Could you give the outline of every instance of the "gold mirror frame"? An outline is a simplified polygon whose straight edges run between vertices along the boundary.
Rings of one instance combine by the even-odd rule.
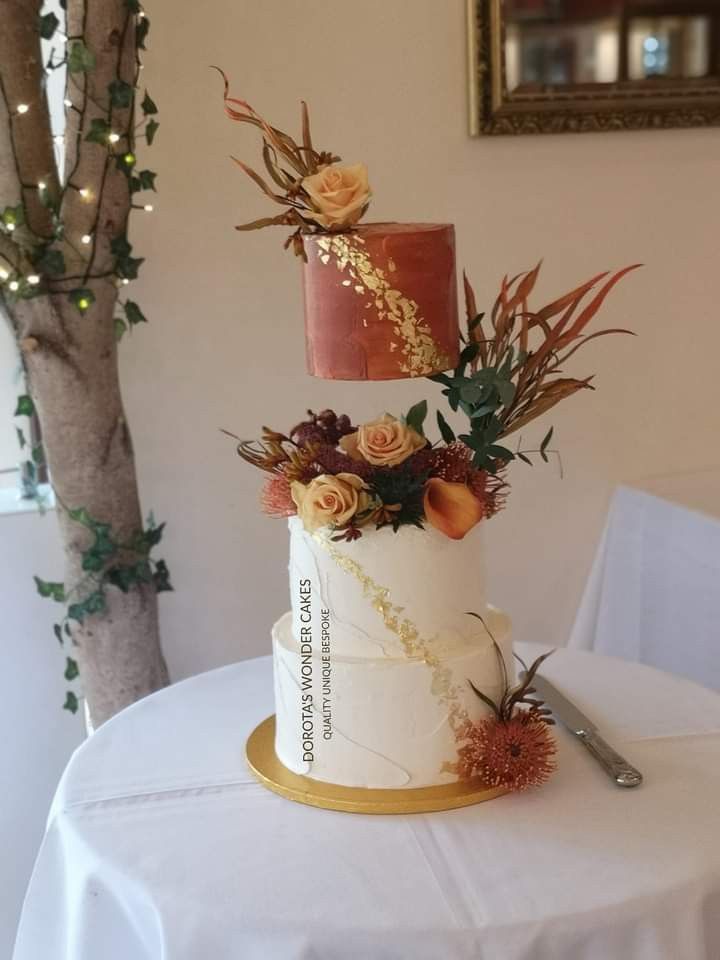
[[[629,81],[612,84],[588,84],[536,93],[509,93],[506,86],[504,63],[504,25],[501,0],[467,0],[467,22],[469,73],[469,122],[471,136],[655,129],[720,125],[720,77],[666,81],[648,86],[645,81]]]

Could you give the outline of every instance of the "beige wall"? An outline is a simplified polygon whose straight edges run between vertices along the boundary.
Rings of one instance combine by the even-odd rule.
[[[218,62],[231,74],[234,89],[280,125],[297,130],[297,101],[304,96],[313,108],[315,140],[371,167],[375,219],[450,220],[457,224],[459,253],[485,305],[491,303],[502,273],[522,270],[545,258],[540,295],[554,296],[598,270],[641,260],[648,266],[626,281],[609,302],[604,321],[634,327],[639,338],[601,340],[574,368],[579,373],[597,372],[597,391],[574,399],[551,418],[564,462],[564,480],[554,467],[514,468],[512,502],[487,528],[491,596],[512,614],[519,639],[565,643],[614,485],[720,467],[717,370],[720,324],[717,309],[719,132],[705,130],[509,139],[468,139],[465,115],[464,0],[337,0],[189,3],[151,0],[152,44],[144,76],[161,109],[161,128],[149,162],[160,172],[155,214],[136,217],[133,240],[147,261],[142,280],[130,289],[151,321],[124,346],[123,371],[146,505],[169,523],[165,550],[178,592],[163,602],[165,640],[175,675],[268,651],[270,623],[287,607],[286,536],[282,523],[264,519],[256,507],[259,477],[238,460],[220,425],[251,437],[263,421],[286,429],[308,407],[331,406],[363,418],[386,408],[401,410],[423,395],[434,398],[436,386],[422,382],[370,386],[312,381],[304,372],[299,266],[282,248],[283,231],[235,234],[233,224],[267,213],[267,206],[227,156],[255,157],[257,142],[250,131],[223,118],[218,77],[206,65]],[[540,439],[548,424],[537,423],[526,439]]]

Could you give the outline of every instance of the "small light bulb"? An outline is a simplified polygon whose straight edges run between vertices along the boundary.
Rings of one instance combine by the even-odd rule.
[[[60,145],[64,144],[64,137],[62,134],[58,134],[53,137],[53,140],[56,145]]]
[[[90,306],[90,302],[87,297],[82,297],[78,299],[77,304],[78,308],[82,311],[86,310]]]
[[[120,135],[115,132],[111,132],[108,136],[108,141],[112,144],[117,143],[120,139]]]
[[[15,223],[13,222],[10,222],[6,223],[6,230],[9,232],[13,232],[15,229]]]
[[[65,98],[64,101],[65,108],[66,107],[72,107],[72,102],[69,98]]]
[[[128,285],[130,281],[129,280],[128,278],[123,278],[122,280],[122,284],[124,285]]]
[[[32,285],[38,285],[40,282],[40,276],[36,274],[32,274],[27,276],[27,282]]]
[[[81,237],[81,243],[82,243],[86,245],[91,243],[92,239],[91,235],[90,234],[86,234]]]
[[[82,188],[79,190],[79,194],[83,199],[87,199],[90,197],[91,193],[90,189],[88,188]]]
[[[138,18],[141,19],[145,18],[146,16],[145,12],[142,10],[141,9],[138,13]]]
[[[14,280],[9,283],[9,288],[12,292],[16,292],[19,288],[19,284],[18,281]]]
[[[4,281],[8,279],[9,275],[9,273],[6,269],[2,268],[0,268],[0,280]]]
[[[26,114],[29,110],[29,105],[24,103],[22,103],[17,106],[17,113],[20,114]]]
[[[46,189],[47,185],[44,181],[39,181],[38,184],[38,189],[42,191]]]
[[[141,63],[137,65],[139,70],[143,70],[144,68],[144,64]]]
[[[130,166],[134,165],[136,161],[136,156],[131,152],[129,152],[124,155],[123,160],[126,165]]]
[[[145,204],[143,209],[147,212],[153,212],[154,208],[152,204],[148,203],[149,204]]]

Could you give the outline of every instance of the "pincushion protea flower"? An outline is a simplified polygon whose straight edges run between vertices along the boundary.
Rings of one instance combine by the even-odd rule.
[[[475,724],[469,724],[465,732],[466,743],[459,749],[456,770],[461,780],[479,776],[488,786],[501,787],[511,791],[519,791],[544,784],[555,769],[556,745],[546,722],[534,716],[530,711],[519,710],[508,720],[499,720],[495,715]]]
[[[534,697],[533,679],[541,664],[551,653],[541,655],[528,667],[520,660],[525,669],[521,683],[510,686],[502,652],[483,620],[478,614],[469,613],[482,622],[494,645],[502,678],[503,692],[497,704],[469,682],[474,692],[492,710],[493,715],[476,724],[469,722],[459,731],[458,739],[461,743],[458,753],[458,760],[453,769],[461,779],[480,777],[486,784],[516,791],[544,784],[555,769],[556,744],[548,728],[554,723],[542,701]]]
[[[298,512],[291,494],[291,487],[288,478],[282,473],[273,473],[267,477],[263,486],[260,497],[262,510],[268,516],[275,518],[282,518],[292,516]]]

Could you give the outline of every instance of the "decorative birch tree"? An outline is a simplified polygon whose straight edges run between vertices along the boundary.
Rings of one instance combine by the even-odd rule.
[[[61,0],[55,11],[34,0],[0,0],[0,306],[15,333],[28,389],[18,400],[16,416],[39,416],[43,446],[32,450],[31,462],[47,464],[55,494],[66,565],[64,583],[35,580],[40,594],[60,603],[65,611],[54,631],[66,648],[66,678],[71,682],[78,674],[94,725],[169,681],[159,641],[157,592],[170,588],[167,566],[149,555],[162,536],[162,526],[143,527],[131,438],[122,403],[118,371],[118,340],[127,329],[146,319],[136,303],[122,296],[142,265],[128,241],[128,221],[132,208],[152,208],[137,198],[154,187],[155,173],[137,169],[135,145],[140,136],[150,145],[157,129],[156,106],[147,93],[139,95],[140,58],[150,24],[137,0]],[[64,108],[57,112],[48,104],[48,81],[64,75]],[[64,706],[76,711],[78,696],[71,690]],[[58,114],[66,119],[59,133],[51,124]]]

